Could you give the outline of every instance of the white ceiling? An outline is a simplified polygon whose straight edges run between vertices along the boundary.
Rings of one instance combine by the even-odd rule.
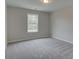
[[[7,5],[12,6],[14,6],[28,9],[38,10],[48,12],[54,11],[64,7],[71,6],[73,5],[73,0],[52,0],[52,3],[47,4],[43,4],[40,0],[6,0],[7,4]]]

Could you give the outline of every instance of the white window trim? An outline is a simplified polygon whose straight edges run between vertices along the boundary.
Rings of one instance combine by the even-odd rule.
[[[28,13],[27,16],[27,32],[30,33],[34,33],[39,31],[39,23],[38,25],[39,18],[39,14]],[[28,15],[37,15],[38,16],[37,27],[37,31],[28,31]]]

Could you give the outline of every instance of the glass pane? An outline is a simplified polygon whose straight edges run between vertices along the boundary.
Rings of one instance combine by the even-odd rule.
[[[27,24],[28,26],[27,29],[28,27],[27,32],[38,32],[38,15],[36,14],[28,14],[28,19]]]

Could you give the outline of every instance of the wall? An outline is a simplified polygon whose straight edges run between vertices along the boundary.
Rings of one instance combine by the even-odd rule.
[[[49,18],[49,14],[45,12],[37,11],[26,9],[15,7],[8,6],[7,9],[7,30],[8,42],[13,42],[18,41],[31,39],[43,37],[48,37],[49,35],[49,23],[48,25],[49,21],[48,22]],[[39,14],[39,32],[35,33],[30,33],[26,32],[26,23],[27,17],[26,19],[27,13],[32,13]]]
[[[51,33],[53,38],[55,38],[66,41],[72,43],[73,41],[73,7],[71,6],[67,7],[66,7],[51,13]]]

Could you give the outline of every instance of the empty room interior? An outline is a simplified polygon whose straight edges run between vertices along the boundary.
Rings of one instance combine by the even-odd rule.
[[[73,59],[73,0],[6,0],[6,6],[7,22],[7,45],[5,59]]]

